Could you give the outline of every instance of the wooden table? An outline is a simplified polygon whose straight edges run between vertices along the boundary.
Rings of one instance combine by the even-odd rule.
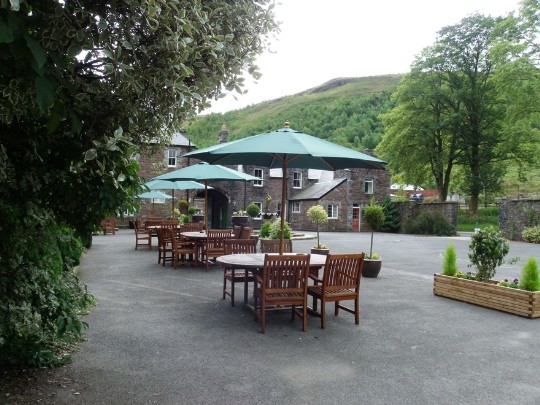
[[[252,253],[248,254],[236,254],[226,255],[216,258],[216,262],[224,265],[242,269],[249,269],[254,272],[257,272],[257,269],[262,269],[264,266],[265,253]],[[327,255],[311,254],[310,259],[310,272],[318,275],[318,271],[325,265]],[[254,307],[245,301],[244,303],[250,310],[254,311]],[[285,255],[295,255],[295,253],[285,253]],[[244,288],[249,288],[246,281]],[[277,255],[277,253],[269,253],[269,255]]]
[[[221,264],[233,267],[255,269],[264,267],[264,261],[265,253],[253,253],[251,254],[234,254],[222,256],[217,258],[216,261]],[[326,262],[326,255],[311,254],[310,259],[310,268],[317,269],[323,267]],[[293,255],[296,253],[285,253],[285,255]],[[278,255],[273,253],[269,255]]]

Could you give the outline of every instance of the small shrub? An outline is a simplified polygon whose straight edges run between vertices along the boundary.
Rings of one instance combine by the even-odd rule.
[[[525,242],[531,243],[540,244],[540,226],[536,226],[534,227],[529,227],[525,228],[522,232],[522,237]]]
[[[494,277],[496,268],[504,262],[504,257],[509,253],[509,244],[503,236],[501,232],[492,227],[488,227],[483,229],[479,229],[474,232],[471,237],[471,242],[469,246],[469,252],[468,256],[471,261],[471,265],[477,268],[476,279],[479,281],[487,281]]]
[[[320,224],[328,222],[328,214],[322,205],[314,205],[308,209],[306,213],[308,218],[311,222],[315,223],[317,227],[317,248],[322,248],[320,242],[320,235],[319,230]]]
[[[248,215],[252,218],[258,217],[260,214],[260,210],[259,206],[253,203],[251,203],[246,207],[246,211]]]
[[[449,276],[455,276],[457,271],[456,254],[455,246],[451,243],[446,249],[443,261],[443,274]]]
[[[271,222],[267,221],[262,224],[262,225],[259,232],[259,236],[262,238],[269,238],[270,234]]]
[[[423,211],[415,218],[411,219],[406,222],[404,227],[406,233],[411,234],[447,236],[455,235],[455,229],[447,220],[443,215],[437,212],[433,212]]]
[[[381,230],[385,232],[397,232],[400,228],[400,219],[398,211],[395,204],[388,194],[383,200],[382,205],[383,211],[385,218],[384,222],[381,227]]]
[[[271,239],[280,239],[281,220],[280,218],[276,218],[271,224],[270,228],[269,237]],[[284,239],[290,239],[291,237],[291,230],[289,225],[285,220],[284,225]]]
[[[531,257],[524,266],[522,270],[521,279],[519,283],[519,288],[524,290],[531,291],[540,291],[540,283],[538,266],[535,258]]]

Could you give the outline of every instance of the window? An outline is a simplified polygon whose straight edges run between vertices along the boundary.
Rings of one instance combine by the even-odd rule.
[[[281,217],[282,210],[281,207],[281,203],[277,203],[277,213],[276,211],[277,217]]]
[[[338,205],[336,204],[328,204],[327,206],[327,210],[328,218],[331,219],[337,219],[338,217]]]
[[[176,167],[177,165],[177,151],[174,149],[168,149],[167,152],[167,166],[170,167]]]
[[[259,207],[260,212],[261,214],[262,212],[262,202],[254,202],[252,203]],[[261,219],[262,217],[260,213],[259,215],[259,216],[253,218],[256,219]]]
[[[367,194],[374,194],[374,181],[372,178],[368,178],[364,180],[364,193]]]
[[[263,185],[264,174],[263,169],[257,168],[255,168],[254,171],[254,176],[259,178],[262,180],[254,181],[253,180],[253,185],[257,187],[262,187]],[[262,206],[261,209],[262,211]]]
[[[292,202],[291,211],[293,213],[300,213],[300,202]]]
[[[300,172],[293,172],[293,188],[302,188],[302,173]]]

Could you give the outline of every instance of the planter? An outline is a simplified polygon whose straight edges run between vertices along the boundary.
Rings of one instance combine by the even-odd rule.
[[[197,223],[204,222],[205,217],[203,216],[205,215],[197,215],[197,214],[192,216],[192,221],[193,223]]]
[[[478,281],[458,278],[439,274],[435,274],[433,291],[435,295],[441,296],[513,314],[529,318],[536,318],[540,317],[540,291],[533,292],[506,287],[497,285],[497,283],[493,281],[487,283]]]
[[[311,254],[329,255],[329,249],[315,248],[311,248]]]
[[[234,226],[247,226],[249,218],[249,216],[232,216],[231,219],[231,224]]]
[[[273,214],[267,213],[263,213],[262,215],[263,219],[267,220],[271,220],[273,218]]]
[[[364,259],[362,271],[362,276],[365,277],[369,278],[373,278],[377,277],[381,269],[382,264],[382,260],[380,260]]]

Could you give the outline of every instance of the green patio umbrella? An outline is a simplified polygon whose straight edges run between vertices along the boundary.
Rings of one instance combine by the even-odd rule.
[[[214,164],[235,164],[254,165],[272,168],[283,168],[282,195],[282,209],[285,209],[286,193],[286,172],[288,168],[305,168],[329,170],[333,171],[338,169],[359,168],[384,169],[386,162],[362,153],[289,128],[288,123],[285,123],[285,127],[271,132],[260,134],[198,150],[188,153],[182,156],[196,158]],[[283,253],[283,240],[284,214],[281,219],[280,253]]]
[[[219,165],[211,165],[204,162],[203,162],[163,174],[152,179],[152,180],[183,181],[189,180],[194,181],[204,181],[205,191],[205,229],[208,229],[207,216],[208,218],[208,181],[254,181],[261,180],[257,177],[253,176]]]
[[[168,199],[172,198],[170,195],[156,191],[148,191],[150,192],[145,192],[137,195],[136,198],[145,199],[152,199],[152,214],[154,211],[154,199],[158,198],[161,199]]]
[[[145,185],[151,190],[172,190],[172,199],[171,210],[175,209],[174,208],[174,190],[196,190],[205,188],[204,184],[199,183],[194,181],[179,181],[157,180],[149,180]]]

